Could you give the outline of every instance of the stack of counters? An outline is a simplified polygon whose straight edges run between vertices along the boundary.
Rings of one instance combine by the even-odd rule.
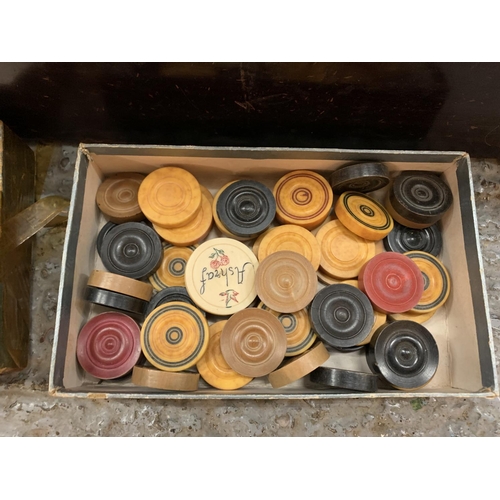
[[[372,306],[366,295],[356,288],[350,285],[340,284],[334,284],[326,287],[319,291],[312,303],[310,309],[310,316],[314,330],[322,340],[332,347],[342,349],[358,346],[365,341],[370,334],[374,323],[374,314]]]
[[[315,384],[338,389],[353,390],[363,392],[376,392],[378,389],[378,379],[377,375],[366,373],[327,367],[320,367],[309,374],[309,381]]]
[[[312,348],[296,357],[287,361],[276,370],[270,373],[268,377],[273,388],[278,388],[286,386],[304,377],[319,367],[328,360],[330,356],[328,351],[321,342],[317,342]]]
[[[162,238],[173,245],[183,247],[196,244],[204,240],[208,235],[212,227],[213,219],[212,210],[213,196],[204,186],[200,185],[202,197],[201,208],[193,220],[189,222],[185,225],[178,228],[173,228],[169,229],[153,224],[153,227]]]
[[[114,223],[141,221],[145,218],[139,205],[138,198],[138,192],[141,184],[146,176],[136,173],[119,173],[107,178],[99,187],[96,194],[96,202],[100,210],[104,213],[108,220]]]
[[[196,391],[198,388],[198,384],[200,376],[199,373],[189,372],[168,372],[152,368],[135,366],[132,375],[132,384],[139,386],[154,389],[173,391]]]
[[[145,216],[155,225],[169,229],[183,227],[195,219],[202,206],[202,196],[200,186],[195,177],[187,171],[178,167],[163,167],[152,172],[143,181],[139,189],[138,198],[139,204]]]
[[[115,292],[137,298],[144,301],[150,301],[153,292],[153,288],[150,284],[146,283],[119,275],[99,270],[93,270],[88,280],[87,285],[92,287]]]
[[[146,317],[141,330],[141,345],[144,355],[151,364],[160,370],[177,372],[185,370],[193,366],[201,359],[207,348],[209,339],[208,324],[200,311],[189,304],[179,301],[164,304],[156,308]]]
[[[200,309],[215,315],[225,316],[230,315],[247,307],[255,300],[256,296],[255,278],[259,263],[252,251],[244,244],[230,238],[215,238],[201,244],[193,253],[187,263],[185,273],[185,280],[187,292]]]
[[[185,247],[181,247],[173,246],[166,243],[163,247],[163,253],[160,265],[154,274],[148,278],[153,287],[158,291],[168,287],[180,286],[185,287],[185,270],[187,262],[195,249],[195,246]]]
[[[260,263],[256,273],[255,283],[257,294],[261,300],[268,308],[281,313],[294,313],[308,306],[315,296],[317,289],[317,275],[311,263],[304,257],[296,252],[286,251],[279,251],[268,256]]]
[[[335,212],[340,222],[348,229],[355,234],[365,239],[373,241],[378,241],[384,238],[390,233],[393,228],[393,219],[382,205],[368,196],[361,193],[349,191],[340,195],[335,204]]]
[[[154,295],[151,299],[146,309],[145,316],[148,316],[153,310],[162,305],[170,302],[174,302],[178,301],[190,304],[194,307],[196,307],[196,305],[190,297],[185,288],[179,286],[176,286],[163,289]],[[205,313],[202,311],[203,315]]]
[[[233,390],[241,388],[251,382],[253,378],[239,374],[230,367],[225,360],[221,352],[220,339],[223,328],[228,322],[224,320],[212,324],[209,328],[210,337],[208,347],[203,357],[198,361],[197,366],[198,371],[203,379],[210,385],[221,390]]]
[[[371,192],[382,188],[389,184],[390,180],[388,168],[384,164],[372,162],[366,163],[354,164],[343,166],[332,173],[331,178],[332,189],[334,194],[339,195],[346,191],[354,191],[364,193]]]
[[[293,224],[298,225],[310,230],[318,226],[326,219],[330,212],[333,204],[333,194],[332,189],[328,181],[323,177],[315,172],[304,170],[298,170],[289,173],[280,178],[276,184],[273,191],[276,201],[276,218],[283,224]]]
[[[403,226],[395,221],[393,229],[383,241],[386,252],[387,251],[402,253],[413,251],[421,251],[429,253],[437,257],[441,251],[442,247],[442,236],[437,224],[421,229],[410,228]]]
[[[450,188],[440,177],[432,173],[417,171],[404,171],[394,181],[386,199],[386,208],[395,220],[404,226],[419,229],[426,228],[439,221],[451,206],[453,198]]]
[[[364,341],[362,341],[357,345],[365,345],[369,343],[373,335],[377,329],[386,323],[387,319],[387,315],[375,309],[374,310],[374,323],[371,330],[369,334]],[[347,280],[342,282],[342,284],[354,286],[354,287],[359,289],[359,284],[357,280]]]
[[[365,239],[351,232],[339,220],[332,220],[321,227],[316,234],[316,239],[321,251],[321,257],[320,266],[322,273],[336,279],[356,278],[364,264],[370,260],[376,253],[376,249],[375,242]]]
[[[376,309],[387,314],[407,312],[418,304],[422,296],[424,285],[422,274],[416,264],[409,258],[404,255],[393,252],[388,252],[375,255],[362,269],[358,277],[359,287],[368,297]]]
[[[223,327],[220,339],[220,348],[225,361],[235,372],[248,377],[259,377],[267,375],[278,367],[285,357],[287,344],[286,333],[280,321],[271,313],[262,309],[249,308],[238,312],[229,318]]]
[[[103,238],[100,255],[103,263],[108,271],[135,279],[139,279],[145,277],[154,272],[160,263],[162,255],[162,248],[161,241],[157,233],[146,224],[134,222],[120,224],[110,229]]]
[[[303,256],[311,263],[316,271],[320,265],[321,253],[321,249],[315,237],[308,230],[296,225],[287,224],[272,229],[264,235],[258,246],[258,250],[257,255],[260,262],[273,253],[284,250],[296,252]]]
[[[130,372],[139,359],[141,353],[140,342],[140,329],[136,322],[125,314],[113,312],[107,312],[98,315],[89,320],[83,327],[78,335],[76,352],[79,363],[86,372],[97,378],[105,380],[115,379],[124,376]]]
[[[252,236],[240,237],[230,232],[224,225],[220,219],[217,212],[217,205],[219,197],[224,191],[227,188],[231,185],[237,181],[231,181],[223,186],[215,195],[213,199],[212,206],[212,210],[214,222],[217,228],[223,236],[237,240],[242,242],[250,240],[254,238]]]
[[[424,287],[421,299],[418,303],[410,312],[417,314],[427,314],[435,311],[443,305],[449,297],[451,286],[451,282],[449,274],[446,268],[437,258],[430,254],[425,252],[414,251],[403,254],[408,257],[417,265],[421,272],[424,282]]]
[[[215,206],[218,218],[226,230],[240,238],[253,238],[257,236],[267,229],[273,221],[276,213],[276,203],[272,192],[263,184],[257,181],[251,180],[239,180],[228,185],[218,193],[217,200]]]
[[[278,318],[286,332],[287,338],[287,347],[285,356],[289,357],[298,355],[310,348],[315,341],[317,336],[312,328],[307,309],[303,309],[294,313],[279,313],[268,308],[264,303],[260,302],[258,308],[266,310]]]
[[[102,306],[120,310],[137,316],[142,318],[147,307],[148,302],[144,300],[128,295],[112,291],[91,286],[86,286],[84,298],[89,302]]]
[[[397,389],[408,390],[418,389],[428,384],[435,374],[439,363],[439,354],[438,347],[434,338],[430,332],[420,324],[410,321],[395,321],[379,328],[371,340],[367,356],[368,365],[373,373],[379,374],[384,380]]]

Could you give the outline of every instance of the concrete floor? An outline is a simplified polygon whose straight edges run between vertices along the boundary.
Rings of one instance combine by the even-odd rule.
[[[65,228],[58,227],[43,230],[36,238],[33,275],[31,358],[29,367],[21,373],[0,377],[0,436],[286,436],[500,436],[500,400],[417,398],[412,399],[311,401],[184,401],[180,402],[59,399],[47,395],[48,380],[62,252],[65,234]],[[473,172],[478,217],[497,358],[500,345],[500,230],[500,164],[495,161],[474,160]],[[76,147],[37,147],[38,169],[38,194],[58,194],[69,198],[76,155]]]

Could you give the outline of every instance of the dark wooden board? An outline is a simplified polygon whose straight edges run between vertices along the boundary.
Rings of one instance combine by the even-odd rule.
[[[4,262],[9,262],[9,266],[4,268],[0,280],[0,374],[22,369],[26,367],[28,360],[30,321],[31,314],[30,303],[30,280],[32,245],[31,238],[10,253],[1,257]],[[35,202],[35,160],[33,151],[25,144],[7,127],[0,120],[0,223],[3,223]]]
[[[23,138],[49,141],[90,142],[230,146],[272,146],[447,150],[467,151],[473,156],[500,157],[500,120],[500,63],[312,63],[0,63],[0,116]]]

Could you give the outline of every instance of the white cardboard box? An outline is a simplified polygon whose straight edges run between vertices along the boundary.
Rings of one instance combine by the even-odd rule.
[[[63,259],[49,386],[50,393],[58,396],[103,398],[224,399],[273,399],[455,396],[494,397],[498,395],[498,385],[477,226],[469,156],[461,152],[392,151],[364,150],[265,148],[235,148],[122,145],[88,145],[82,144],[78,153]],[[328,177],[329,173],[344,164],[369,160],[385,162],[393,176],[401,170],[422,170],[440,173],[453,192],[454,202],[442,220],[443,248],[441,259],[451,274],[452,286],[449,300],[425,325],[435,337],[439,347],[440,361],[436,375],[429,384],[417,392],[393,390],[367,394],[346,391],[313,388],[302,380],[281,389],[273,389],[265,377],[257,379],[238,391],[221,391],[210,387],[201,380],[199,391],[192,393],[180,393],[155,390],[134,386],[128,378],[116,381],[97,381],[84,372],[76,361],[76,342],[79,331],[90,317],[106,309],[84,301],[84,291],[89,274],[94,269],[104,269],[95,248],[98,231],[106,222],[95,202],[96,190],[106,175],[125,171],[147,173],[166,165],[179,166],[191,172],[213,192],[227,182],[241,178],[255,178],[271,187],[283,175],[290,170],[305,169],[313,170]],[[369,372],[363,352],[340,353],[332,349],[328,366]],[[385,191],[376,194],[382,200]],[[219,236],[214,229],[210,237]]]

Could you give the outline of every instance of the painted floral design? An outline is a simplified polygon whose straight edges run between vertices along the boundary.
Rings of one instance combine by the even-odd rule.
[[[214,248],[214,253],[213,253],[208,257],[211,259],[210,266],[213,269],[217,269],[221,266],[225,266],[229,264],[230,260],[228,256],[226,255],[225,254],[223,250]]]
[[[225,300],[225,305],[226,309],[231,307],[230,302],[233,301],[237,303],[238,303],[237,296],[239,293],[232,289],[229,289],[224,292],[221,292],[219,295],[223,297],[223,300]]]

